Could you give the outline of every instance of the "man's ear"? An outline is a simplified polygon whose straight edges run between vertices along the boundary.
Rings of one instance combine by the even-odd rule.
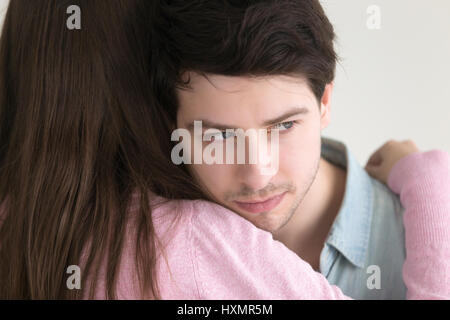
[[[330,110],[331,108],[331,102],[332,94],[334,86],[334,82],[330,82],[332,83],[327,84],[325,88],[324,93],[321,100],[321,130],[325,129],[329,124],[331,120]]]

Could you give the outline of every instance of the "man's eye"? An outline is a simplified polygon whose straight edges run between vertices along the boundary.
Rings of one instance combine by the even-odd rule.
[[[274,129],[278,129],[280,131],[285,131],[290,129],[294,126],[295,122],[296,121],[287,121],[289,122],[284,122],[276,125],[272,128]]]
[[[206,135],[207,139],[210,141],[226,140],[227,139],[235,136],[235,133],[231,131],[231,132],[222,131],[220,132],[215,133],[208,135]]]

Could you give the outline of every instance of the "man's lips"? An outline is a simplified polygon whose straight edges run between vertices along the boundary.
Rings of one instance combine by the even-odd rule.
[[[286,192],[283,193],[276,196],[274,196],[263,201],[250,201],[246,202],[238,201],[234,201],[240,208],[246,211],[253,213],[267,212],[275,208],[283,199]]]

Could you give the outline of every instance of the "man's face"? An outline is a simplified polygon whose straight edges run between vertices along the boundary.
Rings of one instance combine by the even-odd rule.
[[[319,164],[321,149],[321,131],[328,123],[327,108],[320,108],[314,95],[303,79],[284,76],[274,76],[259,78],[208,75],[208,79],[195,73],[190,73],[192,90],[177,90],[179,105],[177,117],[177,127],[191,130],[192,146],[194,145],[194,132],[190,126],[195,120],[202,121],[204,133],[208,128],[207,123],[220,130],[240,128],[244,130],[251,129],[279,129],[278,149],[278,170],[269,175],[263,174],[261,169],[268,166],[262,163],[250,164],[247,156],[245,164],[204,164],[191,164],[187,166],[204,189],[209,191],[219,204],[232,210],[251,222],[257,227],[270,232],[276,231],[287,223],[306,194],[315,178]],[[237,139],[224,133],[223,146],[227,139]],[[201,145],[204,149],[210,142],[206,141]],[[224,159],[227,152],[224,146]],[[270,142],[267,149],[270,153]],[[246,143],[250,143],[247,137]],[[235,142],[234,147],[237,155]]]

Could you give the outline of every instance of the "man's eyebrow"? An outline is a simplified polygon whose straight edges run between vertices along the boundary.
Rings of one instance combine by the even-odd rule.
[[[280,123],[287,119],[297,115],[303,115],[308,113],[309,111],[310,110],[306,107],[302,106],[296,106],[286,112],[282,115],[274,119],[268,120],[263,123],[263,126],[268,126]]]
[[[267,120],[262,123],[262,126],[269,126],[277,124],[293,116],[306,114],[310,111],[307,107],[301,106],[295,106],[283,114],[273,119]],[[195,120],[202,122],[202,128],[214,128],[223,131],[227,129],[233,129],[235,130],[240,128],[229,125],[222,124],[216,123],[212,121],[206,120]],[[187,130],[194,130],[194,123],[192,122],[187,125]]]

